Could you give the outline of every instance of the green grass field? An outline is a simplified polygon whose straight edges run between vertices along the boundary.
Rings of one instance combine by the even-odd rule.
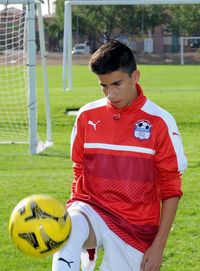
[[[97,78],[84,66],[73,66],[73,91],[62,92],[62,66],[52,66],[48,67],[54,146],[40,155],[30,156],[26,145],[0,145],[0,267],[0,271],[51,271],[51,257],[43,259],[38,259],[25,256],[14,247],[8,236],[8,222],[10,214],[15,205],[23,198],[29,195],[37,193],[47,193],[55,197],[64,204],[70,193],[70,186],[72,179],[71,163],[69,155],[70,134],[75,117],[66,115],[66,109],[78,108],[85,103],[103,96],[98,86]],[[176,119],[183,139],[186,154],[190,165],[183,178],[183,187],[184,195],[181,201],[175,222],[172,229],[165,253],[162,271],[199,271],[200,253],[200,236],[199,232],[200,220],[199,208],[200,196],[200,85],[200,66],[139,66],[141,73],[141,84],[146,95],[152,100],[172,113]],[[41,137],[44,137],[45,126],[44,118],[42,80],[41,67],[37,68],[38,77],[39,115],[39,128]]]

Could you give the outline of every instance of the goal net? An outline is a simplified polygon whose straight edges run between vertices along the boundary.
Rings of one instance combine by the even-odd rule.
[[[27,105],[28,105],[28,70],[26,60],[26,18],[27,14],[24,9],[18,10],[20,9],[9,8],[8,6],[2,11],[0,11],[0,139],[2,143],[7,143],[11,142],[20,143],[29,143],[29,125]]]
[[[48,116],[46,116],[48,133],[46,143],[41,143],[38,136],[37,127],[37,104],[36,85],[35,58],[36,54],[35,37],[35,29],[33,19],[35,20],[35,4],[33,1],[32,10],[32,14],[30,14],[30,4],[5,5],[1,4],[2,0],[0,0],[0,85],[0,143],[4,144],[11,143],[30,143],[30,153],[38,153],[51,144],[50,113],[49,108],[48,91],[45,92],[45,101],[48,108]],[[31,23],[34,31],[30,31]],[[45,73],[45,65],[43,70]]]
[[[185,63],[185,55],[192,52],[194,53],[195,51],[197,52],[200,48],[200,37],[181,37],[180,42],[180,48],[181,46],[180,55],[180,61],[181,65],[184,65]]]

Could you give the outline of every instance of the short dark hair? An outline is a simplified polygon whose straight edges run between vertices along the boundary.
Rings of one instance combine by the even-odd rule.
[[[134,56],[132,50],[126,45],[116,40],[110,40],[101,46],[92,56],[89,63],[89,66],[92,71],[93,72],[100,75],[109,73],[120,70],[131,75],[137,68]]]

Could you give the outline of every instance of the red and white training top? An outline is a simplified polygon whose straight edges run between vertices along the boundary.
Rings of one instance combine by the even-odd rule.
[[[187,166],[187,162],[184,152],[180,135],[174,119],[170,114],[149,100],[144,96],[140,86],[136,85],[139,96],[129,107],[118,109],[112,106],[106,98],[101,99],[83,106],[79,111],[72,133],[71,140],[71,153],[73,162],[74,178],[72,186],[73,195],[68,204],[77,200],[86,202],[92,206],[104,220],[110,229],[131,246],[143,252],[151,245],[157,233],[160,219],[160,211],[161,201],[173,197],[181,197],[182,193],[181,188],[181,175]]]

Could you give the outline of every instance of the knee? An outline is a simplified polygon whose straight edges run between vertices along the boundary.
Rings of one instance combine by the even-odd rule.
[[[85,242],[84,241],[83,248],[87,249],[91,249],[96,247],[97,245],[97,243],[95,233],[89,218],[88,218],[86,214],[81,212],[81,213],[85,218],[88,224],[89,228],[89,235]]]

